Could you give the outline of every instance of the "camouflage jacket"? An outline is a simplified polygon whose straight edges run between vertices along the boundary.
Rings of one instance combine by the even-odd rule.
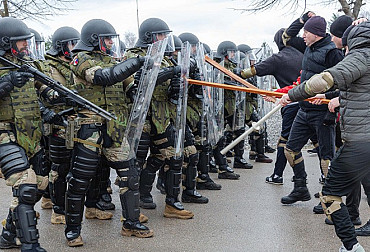
[[[74,82],[73,87],[78,93],[78,94],[104,109],[116,115],[118,119],[107,122],[107,132],[113,141],[114,147],[119,147],[121,144],[129,115],[128,99],[124,91],[123,82],[117,83],[111,86],[105,87],[93,83],[95,72],[99,69],[111,67],[117,63],[113,58],[99,51],[87,52],[89,51],[82,51],[75,56],[71,65],[71,69],[73,73]]]
[[[10,123],[12,127],[12,131],[15,135],[17,144],[24,148],[28,157],[31,157],[40,150],[40,140],[42,135],[41,130],[42,125],[37,93],[34,79],[30,79],[24,86],[20,88],[16,87],[7,95],[4,97],[0,97],[0,122]],[[5,58],[19,65],[24,63],[5,53]],[[0,76],[6,75],[10,70],[0,70]],[[4,65],[0,65],[0,67]]]
[[[170,80],[156,85],[155,89],[154,89],[149,110],[151,124],[156,128],[152,129],[152,133],[157,134],[163,134],[170,123],[175,121],[176,117],[176,105],[170,102],[168,95],[168,89],[170,84]],[[127,58],[135,57],[139,55],[143,56],[146,55],[146,49],[138,48],[131,48],[126,53]],[[162,61],[161,68],[173,66],[173,64],[168,57],[165,56]]]

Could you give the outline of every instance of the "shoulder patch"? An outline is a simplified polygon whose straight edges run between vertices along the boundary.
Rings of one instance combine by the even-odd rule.
[[[79,63],[78,58],[77,56],[75,57],[74,58],[72,62],[71,62],[74,66],[78,65],[78,61]]]

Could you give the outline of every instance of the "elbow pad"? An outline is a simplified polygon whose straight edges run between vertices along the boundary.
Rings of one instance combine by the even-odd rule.
[[[4,96],[9,94],[14,88],[14,84],[11,81],[11,76],[8,74],[1,77],[0,78],[0,98],[4,97]]]
[[[94,75],[94,84],[104,86],[110,86],[123,81],[141,68],[143,62],[138,58],[131,58],[127,60],[111,67],[97,70]]]
[[[176,75],[180,73],[181,73],[181,67],[179,66],[175,66],[173,67],[163,68],[159,71],[157,79],[156,84],[159,84],[164,82],[168,80],[169,79],[171,79]]]
[[[314,95],[310,95],[305,91],[305,87],[307,83],[307,80],[296,87],[289,90],[288,93],[289,99],[292,101],[301,101],[313,96]]]
[[[322,72],[324,73],[316,74],[310,78],[307,82],[305,86],[305,92],[311,96],[313,96],[317,94],[322,93],[328,90],[334,85],[334,81],[332,75],[328,72]]]

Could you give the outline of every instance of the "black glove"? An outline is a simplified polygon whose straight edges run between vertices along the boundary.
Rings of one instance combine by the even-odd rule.
[[[334,125],[336,121],[337,115],[336,117],[336,113],[333,113],[329,111],[327,111],[325,116],[323,120],[323,125],[329,126],[330,125]]]
[[[192,79],[201,81],[201,79],[202,81],[201,76],[199,71],[196,71],[190,74],[189,75],[190,78]]]
[[[171,102],[175,104],[177,104],[178,98],[179,100],[179,94],[181,86],[180,87],[181,83],[180,75],[178,74],[171,79],[171,81],[168,90],[168,96]]]
[[[147,59],[148,61],[147,69],[151,69],[152,68],[154,64],[154,60],[149,56],[138,56],[141,66],[142,64],[142,67]]]
[[[26,72],[22,72],[12,71],[8,73],[10,74],[9,75],[11,83],[16,87],[20,88],[24,86],[28,81],[29,79],[34,77],[33,74]]]
[[[312,12],[310,11],[306,12],[305,14],[303,14],[301,18],[304,23],[306,23],[306,22],[310,17],[309,18],[308,13]]]

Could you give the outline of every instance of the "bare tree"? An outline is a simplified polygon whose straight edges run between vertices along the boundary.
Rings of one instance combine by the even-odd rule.
[[[307,4],[307,0],[250,0],[248,6],[251,6],[248,8],[232,8],[232,9],[241,11],[246,12],[251,12],[253,13],[268,10],[276,7],[280,7],[282,9],[289,10],[294,12],[303,6],[303,12],[305,12]],[[356,19],[360,12],[361,6],[365,5],[364,0],[325,0],[323,1],[317,1],[318,4],[324,5],[329,6],[327,5],[332,5],[336,3],[340,3],[341,7],[338,11],[343,11],[344,14],[352,17]]]
[[[137,38],[136,34],[130,31],[126,31],[124,34],[123,41],[125,44],[127,48],[131,48],[134,47],[135,44],[137,40]]]
[[[10,16],[15,17],[21,19],[31,19],[39,21],[47,20],[50,16],[59,15],[63,13],[72,9],[71,4],[79,0],[0,0],[0,13],[1,17],[6,17]]]

